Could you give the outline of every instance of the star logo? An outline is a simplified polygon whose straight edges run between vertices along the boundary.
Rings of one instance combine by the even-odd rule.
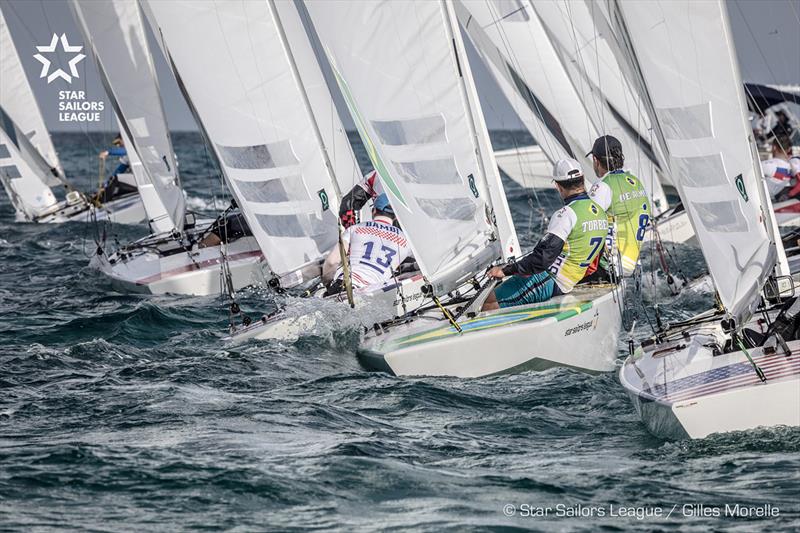
[[[40,74],[40,78],[47,78],[48,84],[57,78],[62,78],[68,83],[72,82],[73,77],[78,78],[80,77],[76,67],[79,62],[83,60],[86,56],[81,53],[83,46],[72,46],[69,44],[65,34],[63,34],[59,37],[57,34],[53,34],[50,44],[46,46],[36,46],[38,53],[32,56],[37,60],[43,64]],[[60,39],[62,50],[66,53],[72,53],[76,54],[68,62],[70,72],[68,73],[59,68],[49,73],[52,62],[41,54],[42,52],[49,53],[54,53]]]

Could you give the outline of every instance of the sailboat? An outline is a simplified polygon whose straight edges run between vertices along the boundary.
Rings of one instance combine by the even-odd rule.
[[[722,1],[669,0],[656,2],[609,1],[607,15],[624,44],[632,75],[647,103],[661,146],[668,158],[674,182],[699,241],[722,306],[657,333],[626,360],[618,376],[649,431],[666,438],[701,438],[713,433],[781,425],[800,426],[800,342],[795,322],[798,299],[792,298],[780,305],[765,303],[760,292],[777,263],[777,274],[785,273],[785,262],[746,114],[745,101],[726,8]],[[761,306],[762,314],[758,318],[752,313]]]
[[[341,188],[350,188],[362,178],[356,160],[294,6],[290,3],[198,3],[186,2],[144,2],[145,15],[151,21],[186,98],[208,142],[213,149],[227,183],[265,258],[266,281],[278,291],[309,284],[320,277],[323,257],[338,242],[338,209]]]
[[[133,224],[142,222],[145,216],[144,209],[137,193],[130,193],[100,204],[94,202],[86,195],[74,189],[67,181],[26,75],[0,5],[0,179],[20,221],[47,223],[74,221],[107,220],[120,223]],[[51,188],[61,184],[67,189],[66,200],[58,201]],[[121,180],[132,180],[132,176],[120,176]]]
[[[622,78],[615,74],[616,58],[602,36],[589,30],[593,28],[590,10],[576,3],[523,1],[502,3],[473,0],[461,0],[454,4],[460,22],[514,109],[552,163],[565,157],[573,157],[582,163],[585,176],[592,182],[595,178],[590,158],[586,157],[595,139],[607,133],[621,139],[626,155],[626,167],[640,178],[652,200],[654,213],[658,214],[668,208],[667,200],[661,185],[662,174],[658,158],[644,137],[649,125],[639,112],[637,97]]]
[[[75,17],[94,58],[118,120],[125,145],[134,148],[131,157],[131,167],[144,205],[151,234],[108,253],[100,243],[89,265],[109,277],[115,287],[123,291],[164,294],[212,295],[227,290],[222,264],[226,258],[233,291],[264,280],[261,267],[263,256],[254,239],[246,236],[229,242],[205,246],[201,244],[211,222],[198,223],[192,215],[186,215],[184,194],[180,184],[178,168],[162,106],[153,58],[147,42],[144,23],[136,2],[132,0],[114,0],[100,4],[78,0],[71,3]]]
[[[426,306],[388,323],[378,324],[366,334],[358,350],[359,359],[367,368],[402,375],[446,375],[468,377],[561,365],[599,372],[613,370],[620,322],[619,293],[613,288],[578,288],[572,293],[544,303],[478,313],[490,287],[477,280],[487,266],[521,254],[495,163],[452,2],[407,2],[306,2],[308,12],[323,45],[350,112],[412,248],[425,281]]]

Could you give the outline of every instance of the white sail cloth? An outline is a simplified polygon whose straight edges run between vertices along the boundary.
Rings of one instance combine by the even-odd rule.
[[[36,171],[41,173],[47,185],[52,186],[60,184],[64,175],[62,166],[45,125],[43,118],[13,41],[0,5],[0,105],[29,140],[31,145],[35,150],[35,154],[24,154]],[[58,176],[53,175],[50,169],[56,169]],[[38,157],[39,161],[33,160]]]
[[[32,221],[43,212],[56,205],[57,201],[52,191],[44,182],[40,173],[33,169],[26,158],[22,155],[28,142],[24,134],[0,107],[0,179],[8,195],[11,202],[19,216],[27,220]]]
[[[138,184],[144,186],[142,197],[152,231],[161,232],[183,229],[185,201],[178,177],[177,167],[160,97],[153,59],[148,46],[143,22],[136,0],[110,0],[100,3],[89,0],[73,0],[71,4],[80,28],[95,57],[100,75],[124,133],[127,151],[136,151],[140,164],[132,167]],[[151,187],[155,194],[149,194]]]
[[[505,202],[492,201],[491,195],[502,190],[493,158],[485,158],[485,126],[476,101],[468,64],[463,59],[463,46],[454,15],[445,2],[412,1],[360,2],[356,1],[309,1],[306,5],[362,139],[412,247],[423,274],[431,281],[436,292],[448,290],[463,274],[474,271],[511,248],[518,254],[515,234]],[[496,232],[486,214],[493,208],[500,229]],[[487,248],[494,236],[500,239]]]
[[[552,45],[531,6],[521,0],[494,1],[476,0],[455,1],[455,8],[459,21],[521,121],[536,140],[552,164],[561,159],[569,157],[579,160],[587,178],[594,179],[591,160],[585,157],[598,133],[591,122]]]
[[[624,77],[612,47],[615,43],[614,36],[599,31],[600,26],[596,20],[603,15],[594,3],[566,0],[531,0],[531,4],[583,104],[584,109],[598,133],[613,135],[621,141],[625,157],[625,167],[639,177],[653,201],[653,213],[657,214],[669,207],[661,185],[664,173],[659,172],[662,158],[653,148],[648,114],[640,99]]]
[[[640,72],[643,94],[649,95],[660,135],[675,184],[691,220],[722,303],[730,314],[738,318],[746,317],[765,279],[775,264],[776,246],[770,239],[764,223],[764,215],[772,208],[763,193],[758,164],[747,119],[744,96],[726,9],[722,1],[665,0],[651,1],[624,0],[611,5],[624,21],[621,31],[626,31],[631,47],[627,52],[633,64],[632,72]]]
[[[295,8],[291,2],[230,2],[152,1],[145,4],[156,25],[177,75],[206,135],[210,140],[225,176],[274,274],[285,276],[320,260],[337,241],[338,187],[349,188],[360,180],[360,172],[313,52]],[[292,284],[288,278],[281,283]]]

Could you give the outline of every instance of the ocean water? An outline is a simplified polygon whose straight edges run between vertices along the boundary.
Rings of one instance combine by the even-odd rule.
[[[546,531],[686,530],[797,531],[800,525],[800,432],[796,429],[759,430],[677,442],[659,440],[647,433],[613,374],[590,376],[563,369],[479,379],[401,378],[363,371],[354,357],[359,333],[330,325],[294,343],[254,342],[231,348],[222,342],[228,315],[220,298],[150,297],[116,293],[87,267],[94,228],[78,223],[40,226],[16,223],[5,196],[0,201],[0,529],[12,531],[76,529],[98,531],[238,530],[255,531],[302,529],[458,531],[520,529]],[[211,214],[228,201],[197,134],[180,132],[173,137],[191,208]],[[112,135],[59,134],[54,137],[68,174],[86,190],[98,180],[97,153]],[[554,192],[531,192],[509,184],[508,196],[523,244],[531,246],[543,229],[544,215],[560,205]],[[713,299],[707,291],[687,291],[673,298],[659,281],[645,284],[642,308],[659,302],[664,320],[682,319],[707,307]],[[255,315],[275,308],[276,297],[260,287],[243,294],[243,306]],[[703,272],[699,250],[679,246],[672,251],[689,278]],[[724,516],[726,505],[771,509],[771,518]],[[532,142],[520,133],[494,132],[497,149]],[[111,235],[123,242],[142,235],[142,228],[118,226]],[[636,334],[647,334],[647,320],[638,320]],[[626,336],[622,335],[620,357],[624,357]]]

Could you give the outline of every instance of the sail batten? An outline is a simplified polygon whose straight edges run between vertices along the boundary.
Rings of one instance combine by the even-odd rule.
[[[727,311],[741,323],[748,317],[757,301],[757,294],[775,264],[780,242],[773,242],[765,221],[771,207],[760,180],[760,170],[746,116],[745,102],[725,6],[719,1],[698,2],[672,0],[655,2],[630,1],[609,3],[609,12],[627,46],[629,66],[653,116],[653,122],[677,188],[696,233],[721,301]]]
[[[344,132],[296,9],[291,3],[196,3],[188,2],[147,2],[146,7],[192,109],[213,149],[222,171],[273,273],[283,278],[281,284],[290,285],[301,281],[292,274],[309,265],[318,265],[324,254],[337,242],[338,189],[352,186],[360,180],[360,173],[349,143],[343,142]],[[315,120],[325,126],[316,129]]]
[[[493,210],[496,220],[510,220],[506,204],[492,200],[502,188],[497,177],[488,174],[497,171],[493,160],[486,158],[485,128],[470,91],[472,87],[459,33],[453,30],[455,20],[446,2],[403,1],[391,2],[309,1],[306,6],[365,147],[390,199],[422,271],[437,293],[449,290],[460,280],[504,254],[503,246],[517,236],[486,219]]]

